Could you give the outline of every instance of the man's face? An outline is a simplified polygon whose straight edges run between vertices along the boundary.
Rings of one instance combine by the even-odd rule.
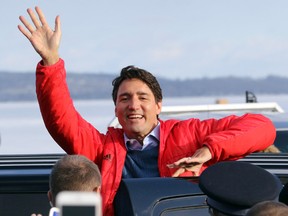
[[[142,81],[138,79],[129,79],[123,81],[119,87],[116,103],[115,110],[115,114],[118,118],[119,122],[121,125],[125,133],[129,138],[133,138],[138,140],[142,140],[146,135],[150,133],[157,124],[157,115],[161,112],[162,103],[160,102],[156,103],[155,98],[152,92],[148,86]]]

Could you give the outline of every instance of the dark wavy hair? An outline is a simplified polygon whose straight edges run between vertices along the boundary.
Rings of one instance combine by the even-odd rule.
[[[132,65],[126,67],[121,70],[120,75],[120,76],[115,78],[112,82],[113,87],[112,96],[115,106],[116,104],[117,96],[119,88],[119,87],[123,81],[129,79],[134,79],[132,78],[138,79],[144,82],[151,90],[155,98],[156,103],[161,102],[163,98],[162,94],[162,90],[156,78],[149,72],[143,69],[138,68]]]

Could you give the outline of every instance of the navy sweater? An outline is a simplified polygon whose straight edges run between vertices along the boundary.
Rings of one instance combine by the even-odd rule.
[[[158,168],[158,164],[159,144],[158,146],[150,148],[151,149],[141,151],[137,150],[128,150],[127,153],[125,161],[124,168],[122,174],[122,178],[137,178],[154,177],[158,177],[160,176]]]

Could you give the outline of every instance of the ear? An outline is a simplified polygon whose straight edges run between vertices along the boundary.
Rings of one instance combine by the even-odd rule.
[[[161,112],[162,108],[162,101],[161,101],[157,103],[156,104],[156,113],[158,116]]]
[[[97,187],[96,186],[93,190],[93,192],[100,193],[101,191],[101,186]]]
[[[48,199],[51,207],[55,206],[54,205],[53,203],[54,203],[52,192],[49,190],[47,193]]]

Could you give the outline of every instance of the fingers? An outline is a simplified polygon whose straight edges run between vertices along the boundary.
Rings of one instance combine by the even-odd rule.
[[[56,63],[59,59],[58,49],[60,44],[61,35],[60,24],[60,19],[58,15],[55,20],[55,25],[56,31],[52,30],[47,23],[43,13],[39,7],[35,7],[35,12],[31,9],[26,9],[31,19],[30,23],[22,16],[18,17],[23,24],[24,25],[18,25],[18,28],[28,39],[37,53],[41,56],[44,65],[51,65]]]
[[[61,28],[60,17],[58,16],[56,16],[55,21],[55,32],[57,33],[61,33]]]
[[[44,26],[48,26],[48,24],[45,17],[43,12],[42,11],[39,7],[35,7],[35,9],[38,15],[40,21],[43,27]],[[61,31],[60,18],[59,16],[56,16],[55,21],[55,32],[59,32]],[[35,25],[37,28],[36,24]],[[38,22],[37,24],[39,24]]]
[[[212,158],[212,155],[208,147],[206,146],[204,146],[199,149],[197,149],[193,156],[189,157],[185,157],[171,164],[168,164],[167,167],[170,168],[178,168],[174,174],[173,173],[173,177],[177,177],[183,173],[187,171],[193,172],[194,174],[194,176],[199,176],[202,165],[208,161]]]
[[[185,163],[187,163],[190,158],[191,157],[184,157],[186,158],[181,158],[181,159],[175,162],[174,161],[174,165],[179,166]]]
[[[24,16],[20,16],[19,18],[20,20],[26,28],[26,29],[20,25],[18,25],[18,28],[30,41],[31,35],[35,30],[35,28],[26,20]],[[36,28],[39,28],[41,26],[36,16],[33,12],[31,8],[27,9],[27,11],[32,21]]]
[[[182,167],[176,170],[172,176],[173,177],[178,177],[183,173],[187,171],[189,171],[193,173],[192,177],[193,176],[199,176],[200,174],[200,169],[202,165],[198,165],[190,168],[184,167]]]
[[[37,29],[41,27],[41,25],[38,19],[35,14],[31,8],[30,8],[28,9],[27,10],[27,11],[32,21],[36,28]],[[39,14],[38,15],[39,17]],[[34,29],[33,30],[34,32]]]
[[[176,172],[171,176],[174,177],[178,177],[183,173],[185,172],[185,168],[180,168],[176,170]]]
[[[18,30],[19,28],[20,32],[22,32],[22,34],[26,36],[28,39],[29,40],[30,40],[31,34],[24,28],[20,25],[18,25]]]
[[[19,17],[20,20],[26,28],[27,29],[28,29],[31,34],[34,30],[34,27],[22,16]],[[27,37],[29,34],[27,30],[25,30],[21,25],[20,28],[18,27],[21,32]]]
[[[170,168],[184,167],[185,168],[194,166],[200,163],[192,157],[186,157],[184,158],[183,158],[177,161],[172,164],[168,164],[167,167]]]
[[[29,35],[28,32],[29,31],[32,34],[35,30],[40,28],[44,25],[47,25],[47,23],[44,15],[42,11],[39,7],[35,7],[35,9],[37,13],[38,17],[36,15],[31,8],[29,8],[27,9],[27,13],[28,13],[30,17],[32,22],[33,22],[34,26],[33,26],[22,16],[19,17],[20,21],[21,21],[28,31],[21,27],[18,26],[19,30],[27,37]],[[39,16],[39,20],[38,18]]]
[[[42,25],[48,25],[46,21],[46,19],[44,15],[44,14],[40,8],[36,6],[35,9],[38,15],[40,22],[41,20]]]
[[[181,175],[183,173],[187,171],[189,171],[193,173],[193,176],[199,176],[200,170],[203,164],[196,161],[194,157],[186,157],[179,160],[174,163],[170,164],[167,165],[168,168],[178,168],[174,174],[173,173],[172,177],[177,177]]]

